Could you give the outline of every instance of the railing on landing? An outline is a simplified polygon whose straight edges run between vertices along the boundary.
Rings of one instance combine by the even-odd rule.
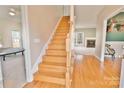
[[[74,56],[73,48],[74,44],[73,40],[74,41],[73,35],[74,37],[73,32],[74,34],[74,22],[72,21],[70,21],[70,27],[68,35],[67,33],[66,44],[66,48],[67,56],[66,69],[66,88],[69,88],[71,85],[73,70]]]

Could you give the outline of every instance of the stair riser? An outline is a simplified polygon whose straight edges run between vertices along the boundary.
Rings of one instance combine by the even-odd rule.
[[[59,56],[66,56],[66,52],[64,51],[65,52],[57,51],[52,51],[48,50],[46,53],[46,55]]]
[[[52,49],[59,50],[59,49],[64,50],[66,49],[65,46],[52,45],[51,44],[48,48],[48,49]]]
[[[66,39],[57,39],[53,38],[52,41],[55,41],[56,43],[56,41],[61,43],[61,42],[65,43],[66,41]],[[52,44],[52,43],[51,42],[51,44]]]
[[[64,72],[60,73],[62,72],[54,72],[41,70],[37,72],[39,73],[37,74],[42,75],[49,76],[59,78],[65,78],[65,73]]]
[[[48,65],[40,64],[39,66],[40,68],[44,68],[55,69],[64,69],[65,71],[66,68],[62,66],[53,66],[55,65],[51,66],[53,65]]]
[[[54,53],[46,53],[46,55],[51,56],[61,56],[66,57],[66,54],[62,54]]]
[[[48,62],[46,61],[50,62],[63,63],[67,62],[66,61],[66,58],[64,57],[59,58],[61,57],[54,57],[44,56],[43,59],[44,62]]]
[[[69,27],[70,24],[61,24],[57,27],[59,28],[63,28],[62,27],[66,28],[70,28]]]
[[[64,38],[64,39],[68,37],[65,35],[61,36],[63,35],[56,35],[52,38]]]
[[[58,33],[65,33],[67,36],[67,33],[70,31],[65,31],[60,29],[59,31],[59,29],[55,32]]]
[[[64,41],[60,42],[56,41],[53,41],[52,44],[62,44],[62,45],[66,43]]]
[[[63,36],[67,37],[67,33],[55,33],[55,36]]]
[[[56,73],[55,72],[59,73],[57,72],[61,73],[65,73],[67,71],[64,69],[56,69],[52,68],[54,69],[44,68],[40,68],[39,66],[39,71],[47,71],[52,73],[52,72]]]
[[[42,81],[52,83],[58,84],[65,85],[65,79],[56,78],[44,76],[39,76],[39,77],[34,79],[37,81]]]
[[[58,36],[53,38],[54,40],[58,39],[56,40],[60,39],[64,39],[65,41],[66,37],[61,37]]]
[[[57,66],[61,66],[65,67],[66,65],[66,63],[62,63],[50,62],[44,62],[42,63],[46,65]]]
[[[62,27],[62,26],[61,26],[56,29],[68,30],[69,30],[69,27],[65,26]]]

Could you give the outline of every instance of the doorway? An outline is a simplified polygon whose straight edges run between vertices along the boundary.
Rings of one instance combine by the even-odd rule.
[[[0,6],[0,11],[3,11],[0,14],[0,23],[1,21],[0,28],[1,29],[0,36],[0,60],[1,68],[0,66],[1,72],[1,81],[0,83],[1,87],[8,88],[18,88],[22,87],[24,83],[26,83],[27,80],[26,79],[25,58],[25,53],[19,52],[17,51],[24,48],[23,38],[22,32],[23,33],[22,16],[22,11],[21,6],[15,5],[17,6],[11,5],[7,5],[9,6]]]
[[[123,66],[123,61],[124,47],[123,49],[124,44],[124,40],[123,35],[124,35],[123,22],[124,22],[123,20],[124,14],[123,7],[114,12],[108,17],[104,20],[104,38],[105,36],[104,41],[105,39],[103,46],[103,52],[102,52],[104,56],[102,56],[104,60],[104,62],[106,61],[110,63],[111,64],[116,65],[114,66],[113,67],[113,71],[117,72],[116,71],[120,73],[120,74],[117,75],[119,83],[119,87],[123,87],[123,82],[124,78],[123,71],[124,67]],[[118,69],[114,69],[118,64],[119,66],[119,68]],[[106,64],[105,62],[104,64]]]

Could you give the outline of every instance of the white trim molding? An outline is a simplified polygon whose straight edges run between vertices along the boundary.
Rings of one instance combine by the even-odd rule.
[[[28,23],[28,7],[26,6],[21,6],[22,14],[22,30],[23,28],[22,33],[22,38],[23,46],[25,50],[25,64],[26,74],[26,78],[27,82],[31,82],[33,80],[33,76],[31,72],[31,61],[30,48],[30,39],[29,30],[28,26],[29,28]]]
[[[100,57],[101,61],[103,61],[104,63],[104,58],[105,54],[104,56],[105,48],[106,39],[106,35],[107,21],[108,19],[116,15],[120,12],[121,12],[124,7],[124,6],[121,6],[121,7],[112,12],[111,14],[104,18],[103,23],[103,35],[102,42],[101,55],[101,59]]]
[[[39,63],[43,62],[42,61],[42,58],[45,54],[46,53],[46,49],[47,49],[49,44],[51,41],[56,30],[62,18],[62,16],[61,16],[58,21],[50,36],[48,40],[44,46],[41,50],[40,54],[35,63],[32,69],[32,74],[33,74],[38,71],[38,67]]]

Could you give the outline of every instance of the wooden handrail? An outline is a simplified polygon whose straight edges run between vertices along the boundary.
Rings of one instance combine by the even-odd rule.
[[[66,88],[69,88],[71,85],[72,78],[73,68],[73,54],[72,50],[73,36],[73,30],[72,32],[73,28],[72,29],[73,25],[73,22],[70,21],[70,27],[68,35],[67,33],[66,44],[66,48],[67,56],[66,69]]]

